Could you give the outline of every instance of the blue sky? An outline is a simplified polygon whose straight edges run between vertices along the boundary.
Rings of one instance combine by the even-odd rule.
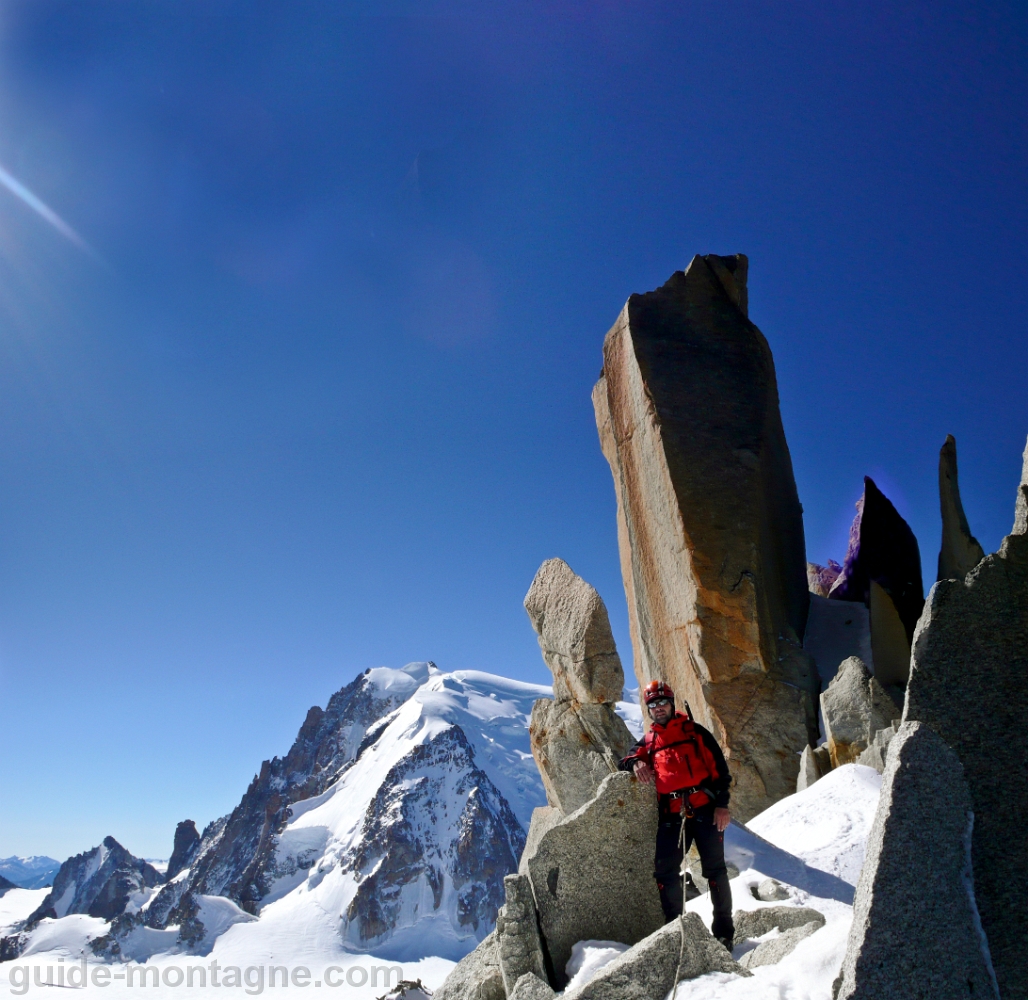
[[[841,559],[863,474],[871,474],[916,530],[930,584],[938,551],[937,454],[947,432],[957,435],[965,509],[987,552],[1009,528],[1028,423],[1025,256],[1028,242],[1028,10],[1021,4],[668,3],[524,4],[438,4],[29,2],[0,6],[0,163],[83,237],[87,254],[5,189],[0,192],[0,853],[68,856],[113,835],[139,855],[167,857],[176,820],[207,822],[233,807],[263,758],[286,751],[306,712],[366,667],[432,658],[444,669],[479,668],[539,682],[548,679],[521,601],[541,560],[560,554],[606,598],[626,667],[631,661],[617,554],[612,481],[598,446],[589,397],[601,363],[601,340],[630,293],[655,288],[699,251],[750,255],[750,315],[771,341],[812,560]]]

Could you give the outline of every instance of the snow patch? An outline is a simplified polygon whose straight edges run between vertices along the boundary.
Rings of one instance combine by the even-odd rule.
[[[582,987],[592,979],[607,965],[629,949],[628,945],[619,942],[596,940],[584,940],[573,945],[571,957],[566,964],[565,971],[569,979],[565,992]]]

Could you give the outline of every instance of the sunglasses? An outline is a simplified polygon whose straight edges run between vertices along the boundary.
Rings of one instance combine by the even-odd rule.
[[[666,698],[660,698],[650,701],[648,707],[651,708],[661,706],[670,706],[674,703],[670,699]]]

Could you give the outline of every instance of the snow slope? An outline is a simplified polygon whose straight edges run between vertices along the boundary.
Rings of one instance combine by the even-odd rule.
[[[755,968],[751,979],[714,973],[679,985],[676,1000],[829,1000],[832,983],[839,972],[852,919],[852,899],[879,796],[881,777],[873,769],[853,764],[836,769],[805,790],[777,802],[743,827],[733,823],[726,833],[726,852],[740,868],[740,875],[731,882],[734,909],[753,910],[770,905],[810,906],[826,916],[826,925],[803,941],[778,964]],[[774,903],[762,903],[750,891],[768,876],[777,879],[789,890],[789,899]],[[708,895],[687,904],[709,925],[713,915]],[[737,959],[756,946],[754,941],[736,941],[734,955]]]

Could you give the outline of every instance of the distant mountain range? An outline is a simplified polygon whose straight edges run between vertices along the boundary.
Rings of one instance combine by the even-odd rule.
[[[0,874],[19,888],[38,889],[51,885],[62,863],[47,856],[13,857],[0,859]]]

